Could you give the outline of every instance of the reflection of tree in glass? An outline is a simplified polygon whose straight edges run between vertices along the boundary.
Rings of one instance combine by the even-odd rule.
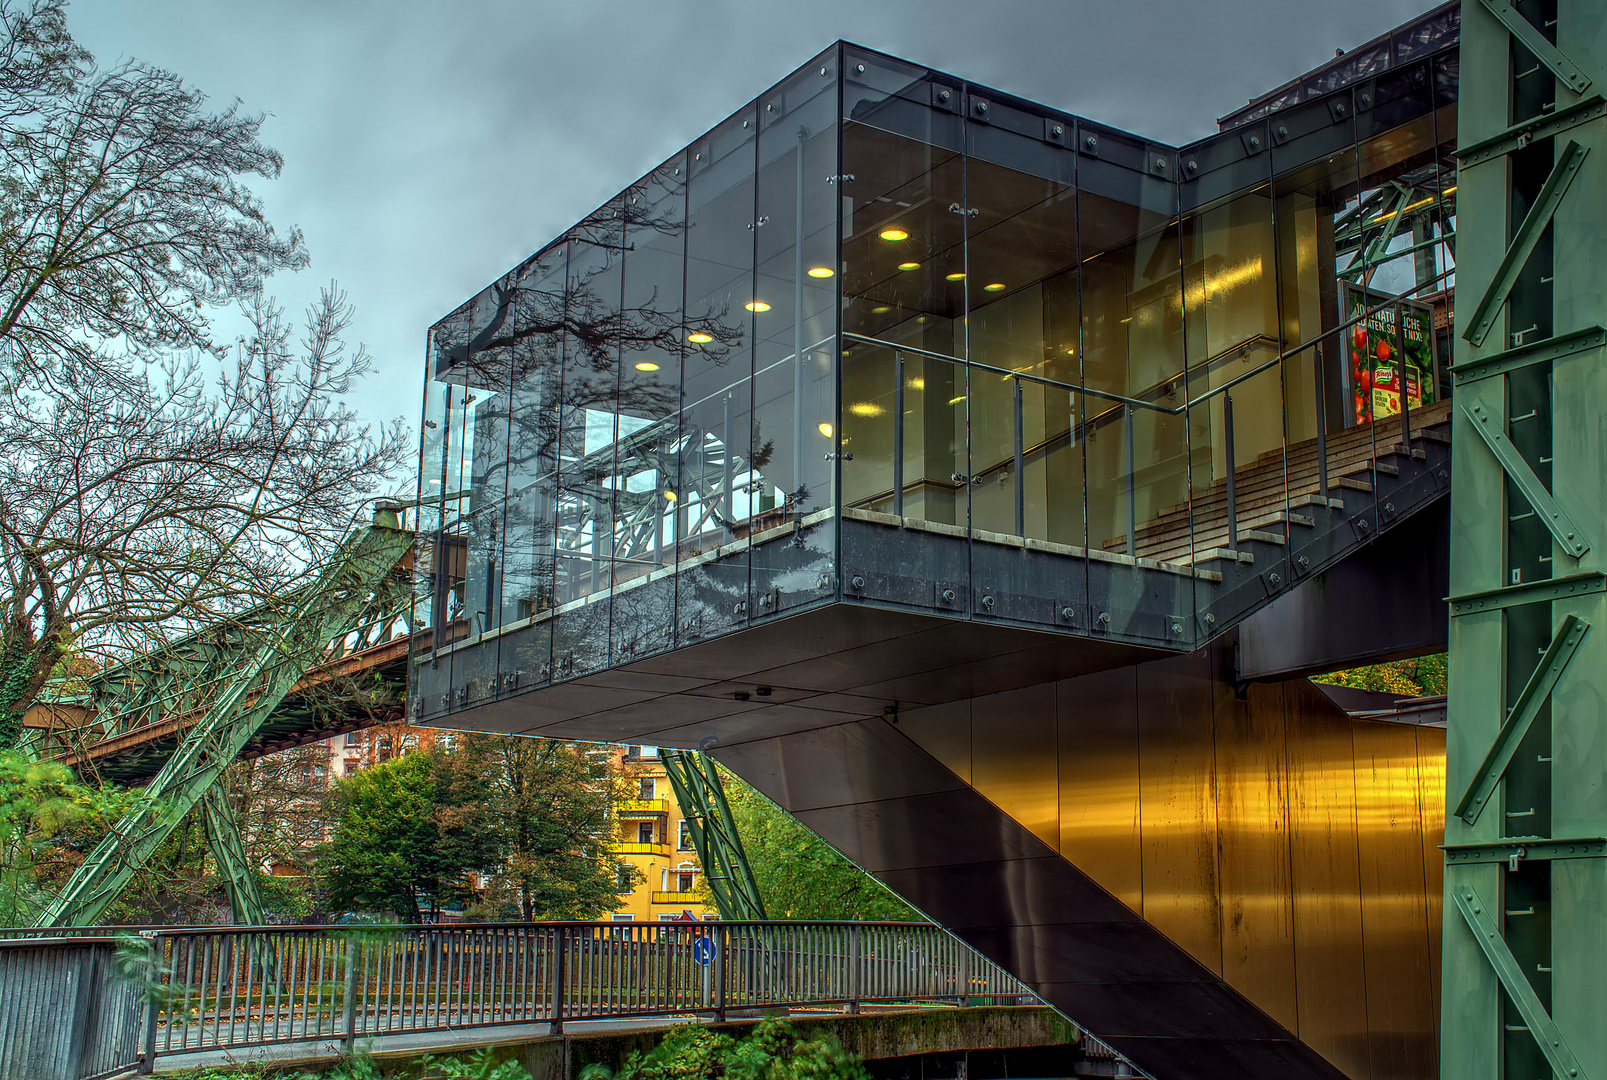
[[[748,314],[733,315],[725,305],[683,322],[679,294],[661,300],[658,287],[637,303],[621,303],[621,261],[640,246],[662,236],[683,244],[688,226],[651,194],[676,186],[662,168],[570,230],[567,243],[528,259],[436,329],[436,368],[452,385],[445,389],[473,441],[472,462],[464,460],[469,498],[459,532],[468,532],[469,575],[476,577],[476,552],[505,550],[502,610],[517,619],[675,559],[678,544],[702,532],[718,543],[743,529],[768,482],[758,473],[775,459],[775,439],[765,439],[743,401],[736,421],[745,436],[728,445],[727,426],[698,421],[697,401],[684,401],[677,369],[694,356],[701,366],[723,367],[745,354]],[[486,563],[479,592],[472,581],[458,608],[471,617],[496,605]],[[622,357],[651,356],[666,360],[663,377],[623,377]],[[808,498],[802,491],[782,496],[780,514]],[[732,371],[738,395],[746,395],[746,371]]]

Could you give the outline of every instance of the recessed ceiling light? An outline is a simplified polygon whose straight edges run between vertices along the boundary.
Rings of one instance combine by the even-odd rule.
[[[651,372],[659,370],[659,365],[655,363],[647,361],[643,361],[635,364],[634,366],[636,370],[644,372]]]
[[[951,399],[948,403],[950,406],[955,405],[965,401],[967,396],[962,395]]]
[[[955,272],[945,275],[945,280],[952,282],[956,282],[964,280],[966,275],[962,272]]]
[[[694,331],[687,336],[690,342],[701,344],[713,341],[713,337],[709,333],[702,331]]]
[[[772,308],[770,304],[761,300],[754,300],[746,304],[745,308],[751,312],[760,313],[768,311]]]
[[[833,429],[830,423],[823,422],[817,425],[817,428],[822,435],[828,438],[832,437],[833,433]]]
[[[984,286],[984,291],[995,292],[1003,291],[1006,287],[1004,283],[991,283]]]
[[[909,235],[908,231],[895,227],[889,227],[882,230],[879,235],[884,241],[897,242],[908,239]]]
[[[834,277],[835,272],[832,268],[824,266],[816,266],[809,269],[807,272],[810,277],[822,279]]]
[[[873,307],[872,312],[878,314],[882,314],[890,312],[891,308],[885,305]]]
[[[874,417],[884,415],[886,411],[884,407],[873,403],[856,403],[850,406],[850,412],[857,416],[868,417]]]

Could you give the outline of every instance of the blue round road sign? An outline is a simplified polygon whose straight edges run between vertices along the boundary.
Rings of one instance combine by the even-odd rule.
[[[710,937],[703,936],[696,939],[692,946],[692,958],[698,963],[705,966],[711,963],[715,954],[715,941]]]

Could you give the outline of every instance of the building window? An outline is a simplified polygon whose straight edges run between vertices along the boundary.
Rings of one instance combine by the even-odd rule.
[[[651,800],[655,798],[655,780],[650,778],[644,778],[639,780],[639,798],[643,800]]]
[[[348,747],[356,746],[360,744],[361,738],[359,731],[353,731],[345,734],[344,739],[344,745]]]
[[[616,890],[619,895],[627,895],[633,891],[632,868],[630,864],[621,863],[616,865]]]
[[[695,875],[693,871],[678,871],[677,875],[677,891],[684,893],[693,891]]]
[[[634,921],[634,915],[630,914],[613,914],[611,917],[612,921],[617,922],[629,922]]]
[[[693,846],[689,823],[685,820],[679,821],[678,838],[678,850],[683,851],[693,850]]]
[[[627,745],[624,759],[631,761],[639,760],[641,756],[641,747],[636,745]]]
[[[678,914],[659,914],[657,917],[659,922],[672,922],[681,921],[681,916]]]
[[[638,824],[638,838],[637,842],[643,844],[650,844],[654,843],[654,838],[653,833],[654,827],[652,823],[646,822]]]

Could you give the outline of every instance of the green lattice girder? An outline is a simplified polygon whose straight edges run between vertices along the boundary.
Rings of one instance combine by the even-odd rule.
[[[393,572],[412,541],[411,533],[376,524],[362,529],[347,540],[313,583],[297,591],[277,622],[252,633],[229,634],[207,640],[205,630],[163,650],[177,672],[202,676],[216,693],[204,702],[195,698],[197,690],[179,685],[181,678],[148,661],[128,668],[140,671],[135,698],[148,705],[168,701],[162,694],[183,695],[203,715],[183,732],[178,746],[136,804],[91,853],[37,923],[41,926],[90,925],[97,921],[132,876],[208,791],[307,669],[323,659],[329,643],[372,621],[370,613],[394,608],[392,593],[407,587]],[[187,661],[204,655],[200,672]]]
[[[704,873],[704,878],[723,919],[764,920],[768,917],[713,760],[701,752],[660,748],[661,757]]]

